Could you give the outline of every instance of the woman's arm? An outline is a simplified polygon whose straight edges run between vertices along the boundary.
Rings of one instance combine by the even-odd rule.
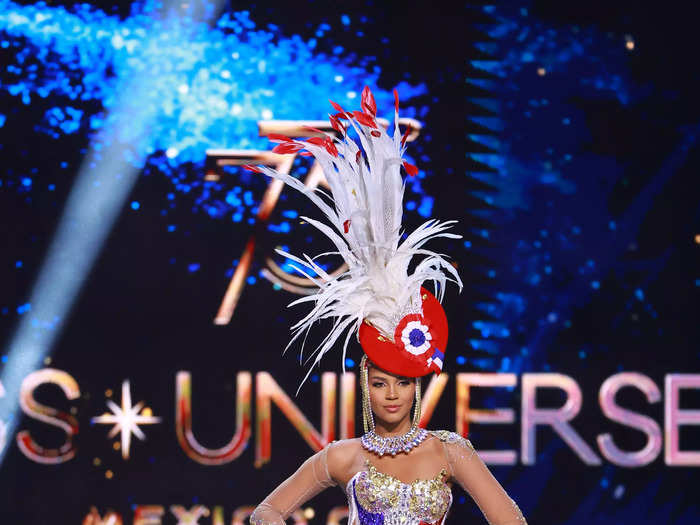
[[[444,441],[451,476],[473,499],[479,507],[490,525],[526,525],[527,523],[517,504],[512,500],[475,451],[470,441],[456,434],[450,433],[450,437]]]
[[[327,461],[327,455],[330,445],[305,461],[297,471],[280,485],[259,504],[250,517],[250,525],[285,525],[285,519],[305,502],[319,493],[326,488],[335,485],[329,473]]]

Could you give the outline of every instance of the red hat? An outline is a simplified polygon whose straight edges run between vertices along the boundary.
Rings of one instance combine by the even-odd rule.
[[[392,339],[385,338],[366,318],[359,329],[359,339],[364,351],[372,362],[382,369],[393,374],[408,377],[422,377],[432,372],[441,373],[448,336],[448,325],[444,310],[433,294],[421,286],[422,314],[409,314],[403,317],[397,325]]]

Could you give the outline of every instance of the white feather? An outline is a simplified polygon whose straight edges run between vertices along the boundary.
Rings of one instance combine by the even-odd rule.
[[[427,220],[401,242],[401,226],[404,186],[400,171],[404,148],[401,144],[397,111],[392,138],[380,126],[369,128],[347,113],[350,123],[358,134],[364,155],[356,162],[359,149],[356,143],[348,137],[333,140],[338,152],[337,158],[321,146],[304,142],[304,148],[311,152],[322,168],[332,193],[325,200],[297,179],[264,166],[257,168],[263,173],[279,180],[306,195],[328,218],[328,224],[306,217],[301,218],[320,231],[334,243],[338,253],[348,266],[348,270],[332,278],[314,261],[320,256],[299,258],[282,251],[277,251],[296,263],[293,268],[320,287],[317,294],[296,299],[290,306],[313,301],[312,310],[292,327],[293,335],[287,348],[303,333],[305,338],[313,324],[322,319],[331,318],[335,320],[331,330],[307,359],[313,359],[313,364],[306,376],[343,335],[343,365],[349,339],[366,318],[386,336],[392,340],[396,324],[408,313],[421,313],[420,286],[431,280],[437,297],[441,302],[447,282],[456,283],[461,291],[462,283],[454,266],[442,255],[422,248],[430,240],[441,237],[456,239],[462,236],[446,233],[457,221]],[[422,258],[411,274],[408,273],[410,262],[417,256]]]

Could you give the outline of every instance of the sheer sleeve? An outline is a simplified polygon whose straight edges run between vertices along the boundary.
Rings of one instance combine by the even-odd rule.
[[[517,504],[512,500],[475,451],[470,441],[454,433],[450,433],[443,442],[448,460],[451,477],[471,496],[482,512],[490,525],[526,525],[527,523]]]
[[[331,444],[305,461],[293,475],[288,478],[263,500],[256,508],[251,515],[250,520],[251,525],[285,525],[286,518],[304,503],[326,488],[336,484],[330,476],[327,461],[327,454]]]

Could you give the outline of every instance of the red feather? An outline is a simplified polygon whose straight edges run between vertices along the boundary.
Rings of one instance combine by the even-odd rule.
[[[401,141],[401,146],[404,146],[407,138],[411,131],[412,131],[412,128],[409,123],[406,128],[403,134]]]
[[[333,115],[329,115],[329,120],[334,130],[338,131],[341,135],[345,135],[345,130],[344,128],[337,117]]]
[[[282,154],[294,153],[300,150],[302,146],[293,142],[286,142],[288,143],[279,144],[274,148],[273,148],[272,152]]]
[[[393,91],[395,102],[395,110],[398,114],[399,106],[399,97],[398,92],[395,88]]]
[[[252,172],[261,173],[261,171],[257,166],[251,165],[242,165],[243,168],[247,170]]]
[[[362,124],[374,128],[378,128],[372,117],[366,114],[359,111],[353,111],[353,115],[358,122]]]
[[[311,137],[306,140],[306,142],[319,146],[324,146],[325,144],[325,139],[321,137]]]
[[[380,132],[376,130],[372,130],[371,133],[372,136],[376,137],[380,137],[381,135],[381,133]]]
[[[338,104],[331,100],[329,100],[330,103],[335,110],[341,113],[346,113],[344,109]]]
[[[376,103],[372,93],[369,87],[365,86],[362,92],[361,99],[361,105],[362,109],[365,113],[375,117],[377,110]]]
[[[356,154],[356,162],[359,163],[360,163],[361,155],[362,157],[362,153],[359,149]]]
[[[288,142],[292,140],[292,139],[284,135],[273,133],[271,133],[267,135],[268,139],[273,142],[279,142],[277,143]]]
[[[351,220],[347,219],[349,220],[344,221],[343,225],[344,229],[344,232],[347,234],[349,232],[349,228],[351,223]]]
[[[301,151],[299,154],[300,156],[307,157],[313,156],[313,154],[311,152],[307,151]]]
[[[333,155],[335,157],[339,156],[338,155],[338,151],[332,139],[328,138],[324,141],[324,143],[325,147],[329,154]]]
[[[404,161],[403,164],[404,168],[405,168],[407,173],[411,176],[413,176],[417,175],[419,170],[416,166]]]
[[[335,118],[340,119],[348,120],[350,117],[347,113],[343,112],[338,112],[333,115]]]

